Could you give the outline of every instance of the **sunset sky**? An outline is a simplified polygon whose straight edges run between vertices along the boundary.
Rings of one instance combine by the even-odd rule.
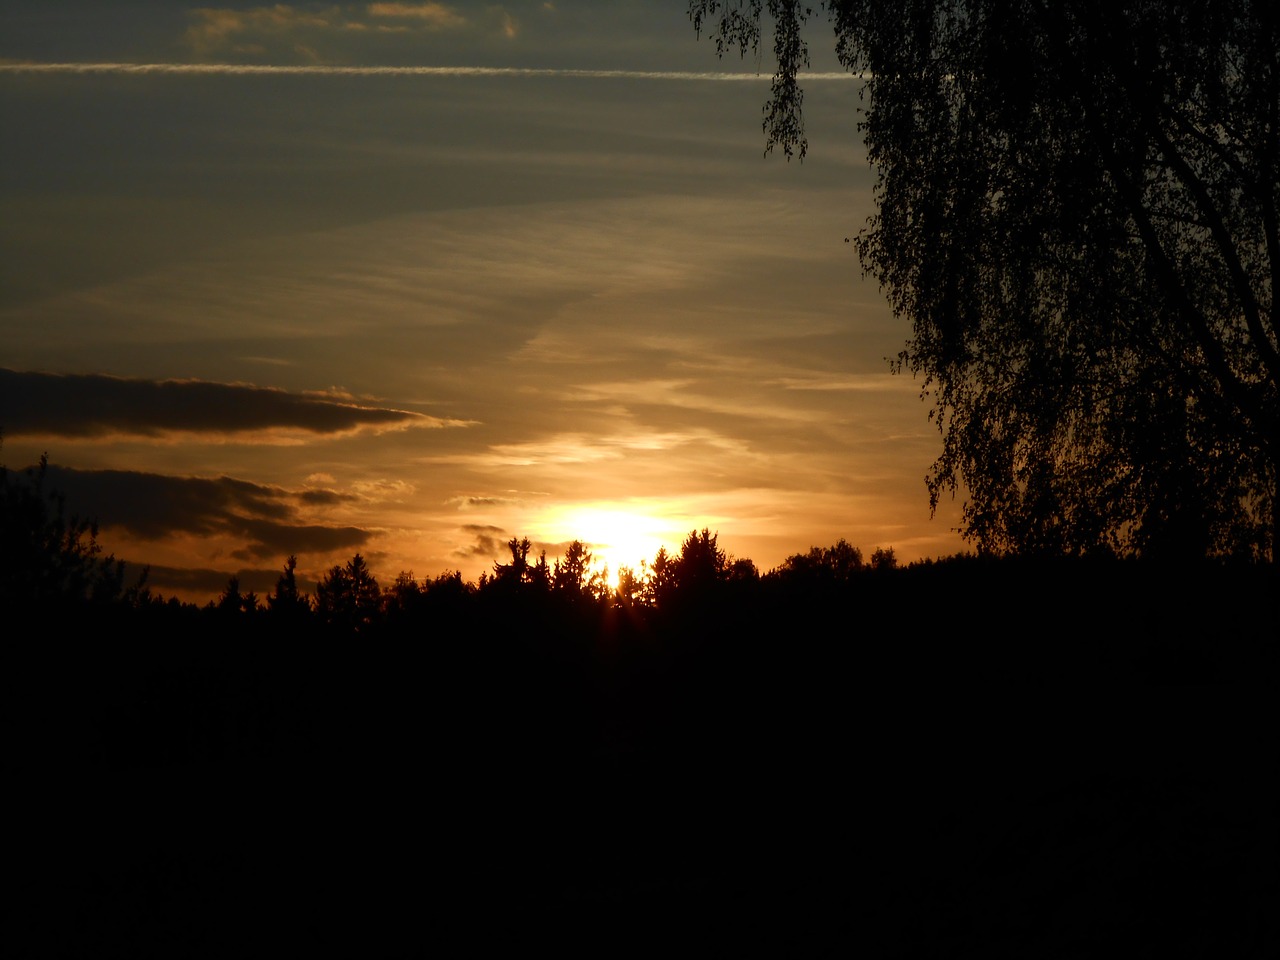
[[[21,469],[48,451],[52,482],[77,510],[98,516],[105,549],[150,568],[153,590],[204,602],[238,574],[245,586],[266,592],[291,552],[308,580],[359,551],[384,583],[406,570],[421,578],[458,568],[470,580],[506,556],[505,541],[526,535],[553,560],[568,541],[581,538],[617,572],[707,526],[725,549],[767,571],[791,554],[843,538],[865,550],[892,546],[903,561],[958,552],[957,503],[945,503],[932,520],[923,478],[942,445],[915,380],[888,372],[909,331],[861,272],[851,243],[873,209],[872,178],[857,132],[858,80],[839,73],[827,31],[817,29],[804,106],[811,151],[803,164],[765,155],[761,121],[771,61],[716,57],[713,43],[694,37],[683,0],[237,4],[0,0],[0,462]]]

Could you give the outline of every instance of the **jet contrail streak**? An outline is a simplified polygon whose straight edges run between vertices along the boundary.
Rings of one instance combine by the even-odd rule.
[[[545,68],[390,66],[261,65],[153,63],[21,63],[0,63],[0,73],[239,75],[279,75],[356,77],[377,76],[556,78],[664,80],[725,82],[766,80],[768,75],[758,73],[610,70]],[[801,75],[805,81],[862,79],[862,74],[822,72]]]

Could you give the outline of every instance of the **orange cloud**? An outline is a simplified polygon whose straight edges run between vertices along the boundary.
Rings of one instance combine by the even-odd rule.
[[[421,20],[430,29],[445,29],[466,26],[467,20],[451,8],[438,2],[409,3],[401,2],[377,2],[368,5],[368,12],[371,16],[378,17]]]
[[[324,14],[300,11],[285,4],[246,10],[236,10],[221,8],[197,8],[189,13],[195,21],[186,33],[187,42],[199,49],[222,45],[238,35],[249,32],[289,30],[300,26],[315,27],[329,27],[331,22],[329,18],[336,10]]]

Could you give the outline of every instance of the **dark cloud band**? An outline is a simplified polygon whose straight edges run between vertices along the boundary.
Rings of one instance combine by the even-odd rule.
[[[215,597],[226,587],[231,576],[235,576],[242,594],[251,591],[256,593],[260,602],[269,595],[280,575],[281,569],[242,568],[233,572],[208,568],[178,568],[149,564],[146,585],[162,596],[179,593]],[[130,583],[136,580],[144,565],[129,563],[125,573],[125,582]],[[311,593],[315,588],[314,581],[299,577],[298,587],[304,592]]]
[[[120,528],[140,538],[154,540],[182,533],[199,537],[228,536],[242,540],[246,546],[237,553],[242,558],[260,559],[311,552],[353,549],[363,546],[372,536],[370,531],[351,526],[330,526],[300,522],[297,506],[311,499],[307,491],[294,491],[226,477],[213,478],[179,477],[132,471],[108,470],[81,470],[50,465],[44,481],[47,489],[63,495],[69,512],[97,519],[104,528]]]
[[[460,421],[447,421],[404,410],[366,406],[325,397],[251,386],[203,381],[126,379],[99,375],[62,375],[0,369],[0,428],[6,436],[34,435],[90,438],[118,434],[152,436],[178,432],[212,433],[298,430],[319,434],[335,434],[358,430],[461,425]]]

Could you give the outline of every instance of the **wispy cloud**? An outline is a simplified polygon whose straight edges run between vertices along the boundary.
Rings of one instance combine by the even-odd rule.
[[[500,7],[490,7],[478,19],[462,15],[454,6],[432,0],[416,2],[382,2],[304,7],[280,4],[250,8],[228,7],[206,7],[190,10],[183,40],[197,60],[225,59],[288,62],[300,59],[321,63],[358,61],[363,54],[378,57],[402,42],[394,37],[465,34],[477,40],[495,36],[513,36],[515,21]]]
[[[420,427],[454,427],[467,425],[463,421],[438,419],[414,412],[361,403],[344,395],[295,393],[250,385],[191,380],[144,380],[95,375],[65,375],[37,372],[20,372],[0,368],[0,407],[4,420],[0,427],[9,436],[23,435],[98,438],[124,435],[159,438],[174,434],[234,434],[238,440],[257,439],[266,442],[286,442],[300,435],[336,435],[366,430],[381,431]]]
[[[519,506],[527,502],[527,498],[511,496],[483,495],[469,495],[449,498],[446,502],[463,510],[476,508],[499,507]]]
[[[264,35],[277,35],[293,33],[305,29],[327,29],[340,22],[340,10],[335,6],[323,11],[303,10],[282,4],[246,10],[220,8],[199,8],[189,12],[192,22],[185,35],[186,42],[198,56],[205,56],[223,50],[247,52],[246,48],[253,48],[251,52],[263,52],[261,46],[254,43]]]
[[[832,392],[876,392],[912,390],[918,390],[918,385],[908,378],[898,377],[887,372],[882,374],[872,374],[818,377],[782,377],[767,381],[771,385],[776,385],[786,390],[799,391]]]
[[[430,29],[444,29],[461,27],[467,25],[467,20],[452,8],[441,3],[435,2],[406,3],[401,2],[377,2],[369,5],[367,9],[370,16],[382,18],[407,19],[420,21]]]
[[[713,431],[700,429],[688,431],[640,431],[609,436],[602,436],[580,433],[564,433],[532,441],[493,445],[483,452],[421,458],[425,463],[450,463],[486,469],[584,464],[621,459],[632,453],[661,453],[683,446],[699,444],[725,451],[731,450],[741,452],[744,448],[741,442],[718,434]]]
[[[639,380],[576,385],[560,397],[569,402],[595,404],[617,404],[629,409],[639,407],[665,407],[733,416],[755,421],[776,421],[801,423],[824,422],[831,416],[828,411],[794,406],[774,401],[757,389],[738,385],[724,395],[714,394],[715,384],[684,380]]]
[[[454,555],[459,558],[491,557],[500,554],[504,549],[509,536],[501,527],[491,525],[469,524],[461,528],[464,535],[468,537],[468,542],[460,546],[454,551]]]

